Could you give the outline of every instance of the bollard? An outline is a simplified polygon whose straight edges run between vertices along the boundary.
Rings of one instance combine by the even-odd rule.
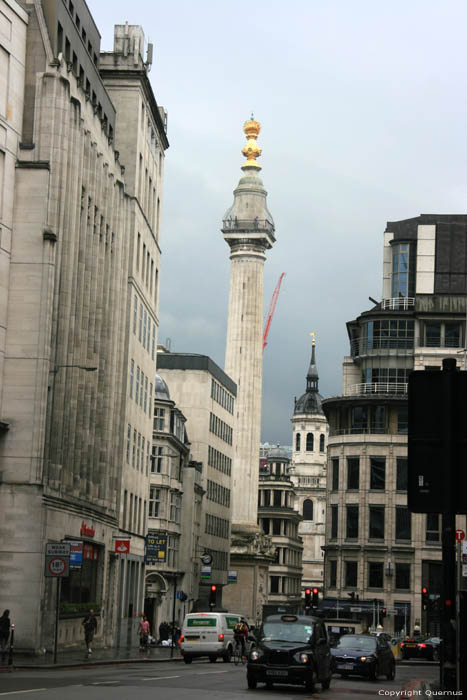
[[[15,625],[11,623],[10,632],[10,643],[9,647],[8,664],[8,668],[13,666],[13,661],[14,637]],[[9,668],[9,671],[13,669]]]

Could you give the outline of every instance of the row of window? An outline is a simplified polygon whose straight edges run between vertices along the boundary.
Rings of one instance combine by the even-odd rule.
[[[332,491],[336,491],[340,488],[345,488],[348,490],[358,490],[361,488],[360,471],[360,457],[356,456],[350,456],[346,458],[346,484],[340,482],[345,480],[340,478],[340,462],[338,456],[331,459],[332,470],[331,479],[331,487]],[[371,490],[386,490],[386,457],[369,457],[370,465],[368,487]],[[408,470],[406,457],[397,457],[396,462],[396,491],[407,491]]]
[[[292,549],[285,547],[277,547],[275,551],[275,555],[274,562],[278,564],[286,565],[291,566],[301,566],[302,557],[300,551]]]
[[[145,242],[141,247],[141,234],[138,233],[137,241],[136,262],[136,268],[137,272],[141,271],[141,277],[150,295],[155,297],[157,296],[158,274],[158,270],[154,263],[148,248],[146,248]],[[142,346],[146,347],[145,342]]]
[[[137,336],[144,349],[151,355],[151,359],[155,361],[156,345],[156,325],[149,313],[144,306],[142,302],[138,301],[138,297],[135,293],[133,301],[133,334]]]
[[[314,452],[314,434],[311,432],[307,432],[305,440],[305,448],[307,452]],[[295,439],[295,449],[297,452],[301,450],[301,433],[297,432]],[[320,433],[319,442],[319,451],[324,453],[325,449],[325,435]]]
[[[364,352],[368,350],[394,348],[410,349],[414,347],[415,329],[415,320],[400,319],[388,320],[390,319],[370,321],[363,326],[363,337],[359,341],[359,351]],[[430,320],[421,323],[421,333],[418,345],[428,347],[462,347],[463,323],[456,321],[449,322],[445,321]]]
[[[151,474],[167,474],[178,481],[182,481],[182,473],[183,459],[182,455],[176,452],[171,454],[169,447],[153,444],[152,449],[151,470]]]
[[[216,381],[213,378],[211,381],[211,398],[213,399],[233,415],[234,409],[234,400],[233,396],[229,393]]]
[[[140,152],[139,159],[139,202],[154,233],[157,241],[159,237],[160,211],[160,198],[156,196],[157,163],[153,161],[155,173],[154,174],[154,182],[146,167],[144,167],[143,155]],[[157,296],[157,280],[158,272],[156,268],[156,277],[154,287],[154,296]],[[159,168],[161,168],[161,153],[159,150]]]
[[[136,495],[125,490],[124,492],[123,507],[122,529],[131,531],[143,535],[146,528],[146,519],[147,501]]]
[[[290,491],[279,489],[260,489],[258,493],[258,505],[266,507],[292,507],[291,503],[293,496]]]
[[[282,576],[277,576],[271,575],[269,578],[270,585],[269,586],[269,592],[272,593],[290,595],[299,595],[301,590],[301,579],[296,577]]]
[[[230,523],[229,521],[206,513],[205,530],[206,534],[214,535],[225,539],[229,539],[229,527]]]
[[[210,413],[210,432],[214,434],[230,445],[232,445],[232,438],[233,432],[231,427],[212,413]]]
[[[130,365],[129,393],[130,399],[133,399],[133,389],[134,393],[135,403],[143,409],[144,413],[146,413],[150,416],[152,415],[153,393],[153,383],[149,381],[148,377],[139,366],[136,366],[136,378],[135,375],[135,362],[131,358]]]
[[[208,465],[230,476],[231,474],[231,470],[232,462],[231,458],[225,455],[211,446],[208,446]]]
[[[337,428],[337,434],[357,434],[364,433],[383,434],[387,432],[393,432],[397,429],[397,434],[406,434],[408,425],[408,410],[407,405],[388,410],[386,406],[382,405],[373,405],[371,406],[363,405],[361,406],[343,407],[339,410],[338,417],[338,425],[331,427],[331,434],[336,434],[335,427]],[[397,426],[395,423],[397,416]]]
[[[208,480],[207,483],[207,499],[230,508],[230,490],[215,482]]]
[[[384,587],[384,562],[367,562],[367,581],[363,588],[370,588],[375,589]],[[411,567],[410,563],[395,562],[395,568],[394,587],[398,590],[411,590]],[[354,588],[358,587],[358,561],[350,561],[348,560],[344,562],[344,586]],[[329,560],[329,584],[330,588],[337,588],[337,560]]]
[[[407,384],[409,374],[412,370],[407,368],[385,367],[363,368],[361,376],[362,378],[362,383],[367,384],[377,383],[388,384]]]
[[[72,0],[69,0],[68,5],[68,9],[71,16],[79,33],[81,30],[81,35],[84,43],[87,48],[88,52],[97,68],[98,64],[98,57],[93,48],[91,41],[87,39],[87,35],[84,27],[85,26],[81,27],[81,21],[77,12],[75,14],[75,9]]]
[[[152,485],[150,486],[149,507],[149,517],[169,518],[167,519],[176,524],[180,524],[181,506],[181,494],[177,491],[165,489]],[[168,495],[170,492],[170,499],[169,504],[167,501]]]
[[[298,534],[298,528],[297,524],[285,519],[275,518],[259,518],[259,524],[265,534],[269,535],[286,536],[292,538],[297,538]]]
[[[133,429],[129,423],[127,429],[126,462],[138,471],[145,472],[147,476],[149,473],[150,451],[151,443],[149,439],[146,440],[136,429]]]
[[[385,505],[369,505],[369,523],[368,538],[371,540],[384,540],[385,532]],[[406,506],[395,506],[395,539],[401,541],[410,541],[412,537],[411,530],[411,513]],[[345,530],[345,538],[350,539],[357,539],[359,536],[359,520],[360,508],[358,504],[346,505],[345,508],[346,515]],[[331,507],[331,538],[335,540],[338,536],[338,512],[339,506],[333,504]]]

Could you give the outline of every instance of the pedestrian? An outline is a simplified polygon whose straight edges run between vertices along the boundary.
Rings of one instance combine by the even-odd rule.
[[[92,652],[92,643],[94,635],[97,629],[97,620],[93,609],[89,609],[89,613],[82,623],[84,630],[87,653],[89,656]]]
[[[150,633],[150,627],[149,622],[146,615],[143,614],[139,626],[140,646],[142,648],[147,648],[148,642],[148,637]]]
[[[0,645],[2,661],[6,661],[7,650],[10,633],[11,622],[9,616],[10,610],[6,609],[0,619]]]
[[[169,636],[169,630],[168,623],[164,621],[159,625],[159,643],[162,644],[162,642],[167,641]]]

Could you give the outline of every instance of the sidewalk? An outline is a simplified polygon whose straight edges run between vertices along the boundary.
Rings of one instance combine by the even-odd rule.
[[[59,651],[57,655],[57,663],[53,665],[53,653],[48,653],[34,656],[24,655],[19,652],[13,655],[13,669],[48,669],[70,667],[106,665],[129,663],[142,663],[176,661],[182,660],[179,648],[175,647],[172,652],[171,647],[153,646],[149,647],[147,651],[140,651],[139,646],[114,648],[96,648],[89,657],[85,654],[84,643],[82,648]],[[0,662],[0,672],[9,670],[8,657],[5,662]]]

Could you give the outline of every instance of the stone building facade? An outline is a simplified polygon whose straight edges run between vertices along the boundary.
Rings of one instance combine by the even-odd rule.
[[[70,645],[82,640],[80,612],[91,606],[99,611],[98,642],[115,643],[119,632],[133,634],[133,617],[143,606],[145,511],[149,490],[149,463],[152,421],[149,379],[154,377],[157,324],[157,293],[158,243],[153,233],[147,259],[139,258],[138,231],[149,240],[150,223],[137,197],[127,190],[124,164],[117,151],[119,134],[136,139],[140,113],[116,129],[117,113],[99,71],[100,36],[84,0],[25,2],[28,10],[23,116],[16,160],[7,305],[1,396],[0,458],[2,475],[0,487],[2,570],[2,594],[17,624],[16,644],[20,647],[52,647],[56,587],[52,579],[44,577],[45,543],[69,539],[82,544],[82,565],[62,582],[59,645]],[[133,302],[136,286],[152,323],[149,343],[147,325],[145,347],[134,328]],[[139,42],[133,54],[133,82],[142,97],[148,92],[147,75]],[[114,537],[131,532],[132,552],[123,559],[114,553]],[[162,149],[168,146],[161,116],[153,98],[151,113],[160,130],[158,137]],[[140,369],[138,403],[136,399],[136,375],[132,386],[132,360]],[[142,275],[142,265],[149,265],[153,278]],[[128,458],[135,448],[135,464]],[[18,84],[11,96],[21,93]]]
[[[258,511],[258,523],[263,533],[271,538],[271,544],[274,550],[274,560],[269,566],[267,600],[263,608],[263,616],[284,611],[298,613],[301,608],[302,555],[303,546],[299,531],[301,517],[295,506],[296,496],[290,473],[290,459],[286,451],[279,447],[269,451],[266,462],[262,461],[259,474]]]
[[[193,552],[193,608],[206,608],[211,583],[218,585],[217,600],[218,606],[222,605],[224,588],[228,579],[232,504],[232,463],[235,438],[233,425],[236,408],[236,385],[209,357],[195,354],[166,352],[160,351],[157,358],[158,373],[170,388],[170,396],[185,417],[191,448],[191,459],[200,464],[200,485],[205,493],[202,502],[199,532],[194,531]],[[211,571],[202,573],[201,555],[208,552],[212,558]],[[199,502],[195,509],[199,512]]]
[[[392,633],[409,632],[419,623],[423,632],[439,633],[439,600],[442,578],[441,549],[441,515],[411,513],[407,507],[407,383],[410,370],[441,366],[443,358],[457,356],[465,346],[467,298],[467,215],[422,215],[412,219],[388,223],[384,238],[383,279],[382,301],[347,324],[351,354],[343,362],[343,395],[327,399],[322,403],[330,424],[328,458],[328,501],[326,531],[326,597],[323,608],[337,617],[365,619],[371,626],[383,621],[385,629]],[[422,610],[422,585],[429,589],[431,602],[429,610]],[[381,620],[382,607],[389,613]],[[360,612],[351,612],[349,607],[358,607]]]
[[[317,587],[322,591],[324,580],[324,560],[327,470],[328,425],[322,406],[322,397],[319,393],[319,379],[315,354],[315,343],[313,339],[311,360],[306,378],[306,391],[295,403],[293,416],[291,420],[293,428],[292,460],[290,467],[290,473],[296,496],[295,507],[302,517],[299,527],[299,534],[303,542],[303,564],[302,592],[309,587]]]

